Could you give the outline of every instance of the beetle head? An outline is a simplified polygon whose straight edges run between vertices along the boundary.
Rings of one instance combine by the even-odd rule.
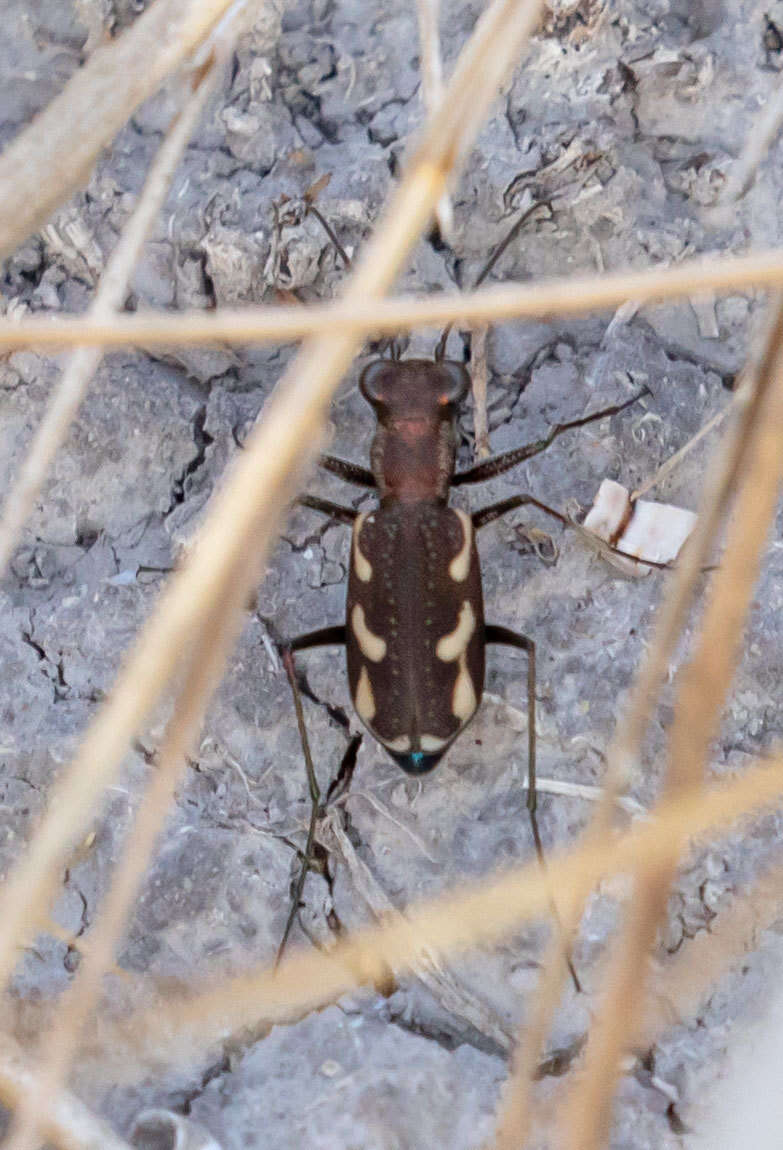
[[[431,419],[436,421],[452,417],[456,408],[468,391],[469,377],[464,365],[455,361],[406,360],[400,361],[378,359],[367,365],[361,375],[359,384],[361,392],[376,411],[379,420]]]

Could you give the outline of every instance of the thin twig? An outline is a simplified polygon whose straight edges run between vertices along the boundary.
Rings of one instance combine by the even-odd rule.
[[[282,650],[282,661],[292,692],[301,746],[305,763],[311,807],[306,844],[300,860],[300,868],[291,896],[291,905],[282,937],[277,950],[275,962],[277,966],[283,957],[290,934],[299,912],[306,881],[312,862],[318,821],[321,814],[321,794],[314,766],[305,719],[301,695],[296,677],[296,671],[292,653],[289,647]]]
[[[590,802],[600,802],[603,797],[603,789],[597,786],[577,783],[566,780],[546,778],[536,775],[536,787],[538,792],[581,799]],[[618,796],[616,801],[619,808],[632,817],[642,817],[647,815],[647,809],[634,799],[628,796]],[[521,785],[523,789],[527,787],[528,781],[526,776]]]
[[[119,316],[101,323],[82,317],[29,317],[0,320],[0,350],[91,345],[117,348],[131,346],[192,346],[221,343],[256,344],[291,341],[328,333],[350,333],[356,336],[394,334],[400,330],[451,323],[499,322],[516,318],[545,319],[555,315],[575,315],[617,307],[628,299],[649,305],[686,297],[699,289],[727,293],[745,289],[783,286],[783,251],[774,249],[737,257],[700,257],[672,267],[545,280],[535,283],[505,283],[462,293],[439,293],[425,298],[395,297],[383,300],[358,299],[327,304],[219,309],[213,312],[184,311],[173,314],[150,310]]]
[[[446,966],[441,955],[426,947],[412,960],[411,971],[423,984],[446,1011],[467,1022],[504,1050],[510,1049],[511,1037],[507,1026],[494,1010],[471,993]],[[324,830],[331,854],[334,850],[341,856],[351,878],[354,889],[364,900],[378,922],[394,917],[404,918],[374,876],[367,864],[357,854],[339,818],[332,812],[325,821]]]
[[[157,153],[138,202],[107,264],[88,314],[96,322],[108,321],[124,302],[132,273],[147,234],[164,202],[186,144],[194,129],[209,95],[214,89],[216,75],[220,73],[213,61],[208,70],[192,73],[194,84],[184,104]],[[101,348],[79,348],[72,356],[52,397],[37,432],[25,455],[17,478],[5,501],[0,522],[0,577],[18,541],[24,523],[30,513],[54,457],[65,438],[71,422],[104,355]]]
[[[748,191],[759,167],[783,124],[783,90],[779,89],[772,94],[757,121],[747,132],[746,143],[741,155],[733,165],[716,211],[728,213],[736,202]]]
[[[431,854],[423,840],[413,831],[401,821],[394,817],[390,811],[376,798],[370,793],[361,790],[353,789],[336,801],[336,805],[345,805],[349,801],[359,797],[367,802],[378,814],[387,819],[401,831],[407,835],[424,857],[434,864],[439,865],[439,859]]]
[[[666,459],[662,465],[630,495],[632,503],[661,483],[676,469],[693,449],[708,435],[722,424],[731,409],[731,405],[727,405],[705,422],[699,430],[679,449]]]
[[[112,777],[132,737],[181,663],[181,652],[191,641],[194,630],[223,593],[228,574],[240,570],[240,557],[251,553],[260,565],[270,546],[279,520],[291,499],[291,476],[300,477],[321,446],[326,405],[357,348],[359,336],[335,333],[308,342],[288,369],[217,494],[182,570],[169,582],[119,676],[112,693],[88,731],[77,756],[52,788],[49,807],[24,857],[10,872],[0,892],[0,985],[6,984],[15,964],[18,946],[31,934],[55,886],[59,864],[86,824],[97,796]],[[455,68],[453,79],[381,221],[346,289],[345,299],[352,305],[385,292],[429,218],[456,160],[471,143],[501,83],[537,23],[541,0],[495,0],[480,19]],[[249,564],[240,592],[250,593]]]
[[[308,214],[312,215],[319,223],[342,260],[345,269],[350,269],[352,262],[331,225],[326,218],[314,204],[310,203],[307,208]]]

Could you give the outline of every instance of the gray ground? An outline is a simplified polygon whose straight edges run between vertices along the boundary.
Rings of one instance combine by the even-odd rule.
[[[402,282],[409,289],[467,286],[530,196],[546,202],[496,269],[498,276],[525,279],[673,261],[704,250],[736,251],[777,242],[783,162],[778,144],[728,226],[715,227],[706,216],[783,65],[783,4],[558,0],[524,70],[518,72],[478,143],[455,195],[457,232],[452,252],[422,241]],[[111,355],[100,372],[0,591],[0,818],[4,867],[16,856],[57,772],[110,687],[121,659],[223,470],[294,352],[287,348]],[[300,196],[322,175],[332,175],[317,204],[349,252],[372,228],[409,134],[421,120],[415,6],[371,0],[304,0],[262,20],[239,48],[231,85],[215,100],[192,145],[137,273],[130,305],[209,306],[275,299],[282,289],[309,300],[332,297],[343,279],[342,263],[316,219],[297,216]],[[403,980],[390,997],[362,995],[188,1069],[112,1089],[83,1073],[80,1090],[124,1131],[138,1108],[160,1104],[193,1115],[228,1147],[477,1147],[489,1131],[510,1037],[529,1007],[545,933],[543,924],[496,947],[453,960],[438,978]],[[307,510],[292,512],[179,791],[177,805],[119,959],[134,974],[189,977],[272,959],[283,930],[309,808],[290,694],[270,641],[341,620],[347,557],[347,530]],[[473,507],[525,488],[557,507],[587,506],[604,475],[634,487],[726,403],[763,300],[751,293],[643,310],[630,318],[505,324],[490,335],[490,424],[496,451],[529,441],[553,424],[648,391],[623,414],[562,438],[543,456],[470,496]],[[350,790],[321,827],[322,873],[309,876],[294,944],[318,945],[380,913],[532,855],[525,805],[524,657],[496,649],[490,654],[486,702],[472,726],[431,778],[411,783],[364,734]],[[663,592],[664,578],[629,581],[543,518],[519,512],[484,530],[481,543],[488,617],[531,634],[539,645],[539,772],[547,778],[599,784],[607,742]],[[81,194],[8,262],[0,286],[4,311],[83,309],[142,182],[173,105],[164,93],[134,115]],[[620,1088],[612,1144],[620,1149],[686,1146],[689,1115],[739,1026],[758,1013],[776,966],[766,938],[694,1022],[675,1031],[631,1067]],[[6,143],[79,67],[88,33],[117,32],[141,5],[117,0],[5,0],[0,59],[0,143]],[[753,611],[745,654],[713,757],[716,773],[733,770],[772,743],[779,731],[781,550],[771,545]],[[659,949],[675,953],[775,854],[781,819],[773,816],[697,857],[680,878]],[[160,742],[162,722],[142,735],[95,826],[96,835],[64,873],[54,917],[76,935],[89,927]],[[579,1052],[617,908],[608,891],[593,898],[574,960],[585,992],[566,996],[539,1088],[544,1100]],[[324,788],[360,729],[350,705],[339,651],[303,655],[307,720]],[[62,364],[28,351],[0,363],[0,463],[12,475]],[[26,954],[14,986],[21,1001],[45,999],[64,987],[79,961],[75,950],[47,935]],[[356,387],[360,359],[333,405],[334,452],[364,463],[373,420]],[[543,795],[539,820],[547,848],[572,841],[590,813],[586,800]],[[635,798],[647,806],[660,783],[671,691],[656,713]],[[457,0],[443,4],[444,52],[453,61],[483,6]],[[657,495],[696,508],[707,454],[698,449]],[[364,507],[367,498],[325,476],[312,488]],[[558,560],[544,564],[529,527],[551,533]],[[470,404],[460,421],[462,463],[473,455]],[[427,354],[437,334],[411,342]]]

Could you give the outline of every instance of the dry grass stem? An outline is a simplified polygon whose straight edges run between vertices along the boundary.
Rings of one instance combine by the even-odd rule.
[[[147,868],[148,861],[171,805],[187,754],[196,741],[207,700],[219,680],[225,656],[235,636],[223,625],[226,615],[236,628],[240,613],[228,614],[226,600],[236,599],[236,589],[247,580],[228,579],[224,598],[216,603],[210,617],[204,621],[191,654],[188,670],[145,794],[101,910],[88,935],[89,944],[73,982],[64,993],[58,1008],[57,1025],[41,1049],[41,1065],[32,1089],[22,1095],[8,1141],[8,1150],[32,1150],[43,1119],[67,1078],[71,1061],[84,1025],[100,993],[102,976],[112,967],[117,944]]]
[[[87,178],[102,149],[107,146],[140,104],[153,93],[196,50],[236,0],[157,0],[118,39],[96,50],[82,68],[78,69],[60,94],[11,143],[0,158],[0,260],[5,258],[54,212]]]
[[[610,746],[603,794],[583,839],[599,843],[612,825],[613,809],[634,771],[653,696],[660,687],[703,567],[717,535],[738,470],[748,454],[751,432],[758,423],[760,409],[770,378],[762,355],[754,373],[752,364],[735,398],[733,424],[713,463],[705,487],[705,495],[696,528],[676,568],[670,590],[661,608],[647,657],[636,677],[627,706]],[[556,1007],[563,983],[558,944],[552,941],[543,966],[544,973],[531,1018],[520,1037],[520,1048],[513,1061],[510,1079],[504,1092],[498,1124],[498,1150],[506,1150],[523,1137],[529,1126],[532,1076],[539,1062],[541,1048]],[[575,938],[584,903],[591,887],[582,887],[582,899],[572,900],[572,917],[563,916],[563,927],[567,937]],[[772,345],[776,328],[773,323],[765,347]]]
[[[590,887],[610,874],[654,868],[670,856],[672,842],[696,841],[733,824],[742,817],[778,801],[783,793],[783,755],[769,761],[759,763],[728,783],[660,804],[656,819],[640,822],[625,835],[586,843],[548,859],[548,876],[543,875],[537,860],[407,910],[405,920],[359,931],[327,952],[295,952],[276,968],[268,967],[230,979],[178,1003],[163,1002],[130,1020],[128,1032],[146,1051],[166,1058],[173,1052],[162,1047],[169,1039],[178,1057],[192,1057],[193,1049],[248,1026],[288,1021],[338,998],[342,993],[407,969],[423,947],[445,952],[494,943],[530,919],[548,914],[550,886],[562,892]]]
[[[606,825],[616,794],[623,790],[634,773],[651,703],[664,678],[669,660],[685,621],[699,578],[717,538],[739,472],[746,464],[754,432],[758,425],[771,378],[768,353],[777,338],[779,319],[771,323],[758,363],[749,364],[743,383],[735,395],[733,407],[734,418],[707,475],[702,504],[696,526],[678,561],[668,593],[659,611],[653,636],[644,662],[634,682],[630,698],[608,751],[605,809],[596,816]]]
[[[694,291],[711,288],[717,293],[728,293],[745,289],[783,286],[783,253],[773,250],[741,256],[698,258],[670,267],[554,279],[533,284],[503,283],[465,293],[442,293],[422,299],[399,297],[382,300],[355,300],[308,306],[263,306],[238,309],[222,308],[214,312],[185,311],[174,314],[150,311],[116,317],[100,323],[88,317],[33,317],[0,320],[0,351],[32,346],[39,348],[96,345],[116,348],[137,345],[150,347],[187,346],[222,343],[255,344],[291,341],[326,333],[380,336],[421,326],[442,326],[449,322],[487,323],[519,318],[545,319],[555,315],[574,315],[616,307],[627,300],[650,304],[686,297]]]
[[[89,318],[98,322],[107,321],[123,305],[132,273],[147,234],[162,207],[186,144],[195,127],[208,96],[213,90],[217,70],[214,60],[206,73],[193,74],[194,85],[181,111],[173,123],[156,156],[136,207],[108,261],[89,312]],[[5,501],[0,522],[0,577],[8,563],[53,459],[66,436],[71,423],[103,356],[101,348],[80,348],[73,354],[51,399],[39,428],[24,458],[17,478]]]
[[[71,1094],[63,1092],[47,1107],[48,1112],[43,1118],[41,1126],[42,1132],[48,1142],[62,1150],[131,1150],[130,1145],[114,1133],[110,1125],[95,1117],[87,1107]],[[13,1040],[7,1034],[3,1036],[0,1058],[0,1099],[6,1107],[13,1107],[18,1099],[36,1087],[36,1079],[25,1057]]]
[[[721,705],[728,691],[763,550],[774,515],[783,468],[783,301],[778,297],[759,375],[758,418],[749,430],[742,480],[728,534],[722,563],[715,574],[694,655],[681,674],[681,685],[672,728],[664,793],[670,800],[697,787],[703,776],[709,742],[717,728]],[[572,1150],[597,1150],[607,1136],[610,1121],[611,1099],[622,1053],[644,999],[646,966],[676,869],[681,840],[669,839],[670,852],[653,871],[639,871],[626,926],[608,970],[605,1002],[588,1043],[583,1070],[565,1112],[563,1145]]]
[[[418,0],[417,4],[421,53],[422,92],[425,109],[432,114],[443,94],[443,73],[440,47],[439,24],[439,0]],[[439,230],[443,241],[450,244],[453,238],[453,208],[448,192],[444,192],[434,210]]]
[[[477,461],[487,458],[491,455],[487,410],[487,388],[489,372],[487,357],[488,326],[481,325],[473,329],[471,341],[471,382],[474,405],[474,454]]]
[[[318,451],[327,402],[357,349],[359,335],[338,333],[309,341],[287,371],[212,505],[183,569],[170,582],[121,671],[112,694],[89,729],[79,752],[52,789],[50,804],[23,860],[10,872],[0,896],[0,983],[6,984],[15,964],[16,949],[34,930],[54,886],[58,867],[89,818],[95,801],[112,776],[133,735],[177,669],[197,627],[219,598],[230,574],[241,569],[240,558],[249,552],[262,563],[290,494],[290,475],[302,472]],[[523,43],[535,27],[540,3],[496,0],[479,21],[456,66],[452,82],[414,155],[407,173],[393,197],[346,290],[345,299],[352,304],[387,291],[411,247],[429,219],[458,155],[464,154]],[[239,602],[250,589],[250,582],[236,594]]]
[[[601,787],[588,784],[582,784],[559,779],[542,777],[536,774],[536,787],[538,792],[582,799],[591,802],[601,801],[603,797],[603,791]],[[646,809],[632,797],[620,795],[617,799],[617,807],[632,817],[640,817],[646,815]],[[527,775],[521,784],[523,789],[527,789],[528,783]]]

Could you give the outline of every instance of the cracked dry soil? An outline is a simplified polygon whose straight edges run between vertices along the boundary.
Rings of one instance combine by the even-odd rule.
[[[666,0],[552,0],[544,28],[484,129],[456,192],[454,245],[420,242],[401,283],[408,290],[471,285],[487,254],[531,197],[542,202],[494,273],[521,279],[673,261],[700,251],[738,252],[778,241],[783,163],[777,142],[728,226],[715,227],[706,216],[783,66],[783,5],[734,0],[711,4]],[[0,591],[0,848],[4,870],[20,852],[60,766],[68,760],[222,473],[293,353],[292,347],[109,354],[70,435]],[[308,187],[330,174],[317,205],[350,255],[370,231],[421,113],[415,6],[371,0],[314,0],[267,7],[239,46],[232,73],[195,135],[134,279],[129,306],[205,307],[276,299],[282,290],[306,300],[331,298],[344,278],[342,262],[317,219],[295,210]],[[162,1074],[139,1066],[113,1081],[86,1057],[75,1073],[76,1091],[124,1131],[141,1106],[162,1105],[193,1115],[228,1147],[476,1148],[489,1132],[511,1038],[534,992],[546,924],[538,924],[493,949],[474,951],[379,994],[369,992]],[[272,641],[341,620],[348,531],[300,508],[292,512],[206,722],[117,962],[134,978],[190,978],[272,959],[283,930],[309,810],[294,713]],[[752,291],[622,314],[496,326],[489,338],[489,424],[494,451],[536,439],[550,426],[648,389],[643,400],[615,417],[562,437],[548,452],[471,496],[475,506],[525,488],[560,509],[587,506],[604,475],[634,488],[727,402],[763,298]],[[291,945],[318,946],[383,912],[533,854],[525,808],[525,664],[521,656],[491,651],[484,708],[435,774],[415,784],[363,737],[349,784],[319,827],[318,866],[308,877]],[[539,647],[539,773],[545,778],[600,784],[605,749],[665,584],[661,575],[630,582],[532,511],[491,525],[480,538],[488,618],[531,634]],[[136,113],[77,197],[5,264],[1,286],[3,312],[84,309],[173,110],[165,91]],[[705,1091],[720,1073],[726,1050],[762,1008],[780,950],[774,929],[702,1009],[629,1066],[617,1098],[611,1145],[628,1150],[687,1146]],[[65,870],[53,917],[64,934],[40,936],[21,961],[13,987],[21,1016],[52,1001],[79,965],[76,944],[97,910],[161,738],[163,714],[141,734],[84,845]],[[90,32],[114,36],[142,5],[110,0],[7,0],[0,68],[0,143],[5,144],[80,66]],[[779,735],[781,558],[779,521],[755,601],[742,660],[712,759],[715,774],[739,769]],[[772,814],[692,859],[679,877],[657,957],[678,952],[779,852],[780,816]],[[544,1104],[581,1049],[618,903],[614,887],[593,896],[574,957],[584,992],[567,992],[536,1088]],[[319,651],[300,657],[306,716],[323,791],[358,747],[340,653]],[[13,475],[63,363],[30,350],[0,362],[0,464]],[[364,357],[350,371],[333,405],[334,453],[364,463],[373,421],[355,386]],[[540,826],[547,849],[572,841],[589,814],[585,799],[541,795]],[[646,806],[656,796],[673,693],[668,686],[653,722],[633,797]],[[671,475],[656,497],[695,508],[711,439]],[[441,19],[447,68],[478,18],[480,3],[448,0]],[[460,418],[460,463],[473,458],[471,405]],[[317,477],[320,494],[365,505],[331,476]],[[544,565],[530,528],[552,534],[557,559]],[[408,350],[430,354],[438,333],[414,337]],[[469,336],[454,332],[449,351],[461,357]]]

